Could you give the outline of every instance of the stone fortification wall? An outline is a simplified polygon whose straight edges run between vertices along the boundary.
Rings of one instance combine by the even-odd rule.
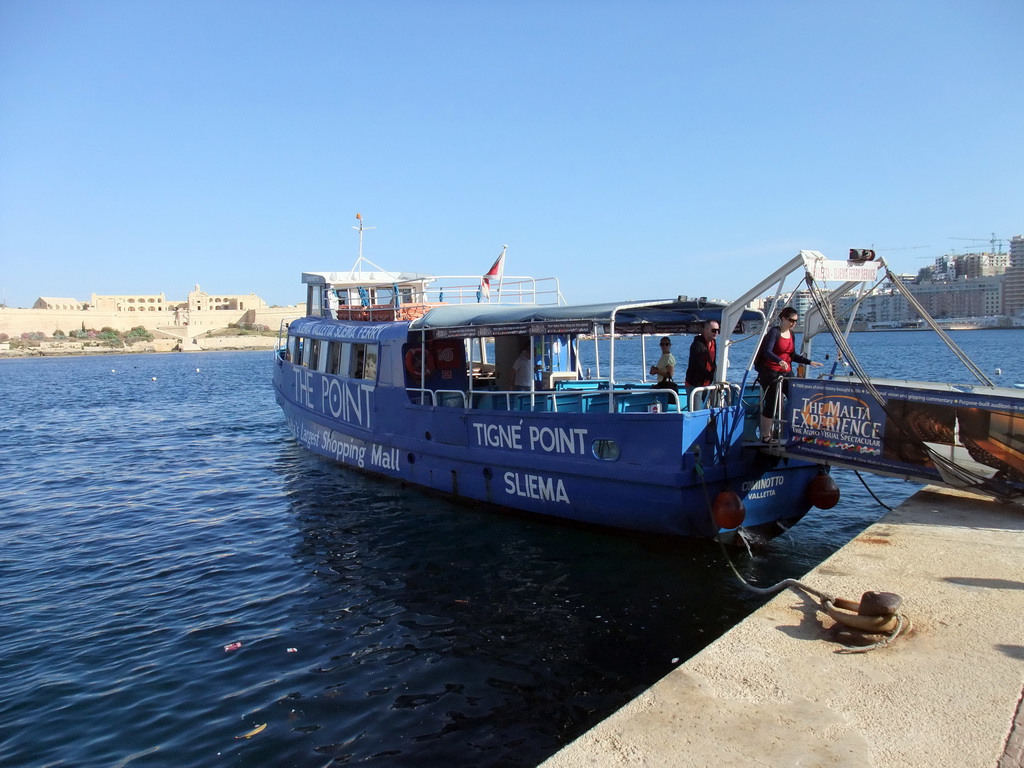
[[[245,318],[240,322],[265,325],[271,330],[278,331],[282,322],[287,322],[305,316],[305,303],[284,307],[265,307],[248,311]]]
[[[173,311],[153,312],[122,312],[93,309],[76,311],[68,310],[0,308],[0,332],[12,337],[19,337],[24,333],[41,332],[49,337],[58,329],[66,334],[83,328],[100,331],[105,326],[124,333],[140,325],[151,331],[163,330],[190,336],[240,323],[256,323],[265,325],[272,330],[277,330],[282,320],[289,320],[306,314],[304,304],[287,307],[262,307],[248,310],[226,309],[190,312],[188,326],[184,326]]]
[[[12,337],[19,336],[23,333],[41,332],[50,337],[58,329],[66,334],[82,328],[100,330],[104,327],[109,327],[119,331],[128,331],[139,325],[152,329],[163,326],[172,326],[174,322],[174,312],[157,312],[144,314],[107,312],[95,310],[71,311],[61,310],[0,308],[0,332]]]
[[[183,344],[181,351],[197,351],[251,349],[276,349],[278,340],[275,336],[229,336],[195,339],[193,344]]]

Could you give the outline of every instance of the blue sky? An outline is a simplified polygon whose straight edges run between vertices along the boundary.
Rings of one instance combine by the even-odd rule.
[[[88,299],[91,293],[159,293],[181,300],[196,282],[210,293],[257,293],[274,305],[301,300],[300,271],[347,269],[356,257],[355,212],[369,225],[364,254],[385,268],[448,274],[481,274],[508,243],[507,275],[558,276],[569,302],[698,295],[733,298],[804,247],[842,258],[849,247],[876,247],[901,271],[915,271],[943,253],[976,245],[956,238],[1005,238],[1024,232],[1024,59],[1019,55],[1024,6],[1019,0],[869,2],[522,0],[518,2],[378,1],[0,0],[0,287],[9,306],[29,306],[40,295]]]

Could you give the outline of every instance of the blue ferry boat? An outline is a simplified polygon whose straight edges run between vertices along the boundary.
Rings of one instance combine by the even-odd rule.
[[[585,523],[650,533],[727,538],[741,528],[771,535],[791,526],[811,508],[813,499],[826,508],[839,500],[834,484],[817,464],[772,454],[755,439],[757,404],[719,370],[719,381],[691,392],[654,388],[646,375],[648,360],[627,370],[616,361],[616,344],[627,336],[696,334],[706,318],[722,319],[727,305],[699,300],[651,300],[573,306],[565,303],[557,280],[501,275],[505,250],[485,278],[386,271],[363,257],[361,224],[359,257],[349,272],[305,272],[306,316],[288,323],[275,359],[273,385],[293,437],[311,451],[346,466],[475,503]],[[731,311],[729,330],[754,332],[765,323],[761,312],[742,308]],[[513,386],[513,366],[524,348],[534,368],[527,390]],[[596,371],[586,371],[579,358],[582,344],[595,344]]]

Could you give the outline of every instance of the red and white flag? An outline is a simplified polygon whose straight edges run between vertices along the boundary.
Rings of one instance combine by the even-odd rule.
[[[481,280],[480,289],[483,296],[490,297],[490,284],[492,280],[497,280],[500,284],[503,274],[504,267],[505,247],[492,266],[483,276]]]

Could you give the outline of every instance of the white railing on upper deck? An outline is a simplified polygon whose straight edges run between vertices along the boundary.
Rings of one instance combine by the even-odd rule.
[[[402,298],[406,286],[398,284],[397,289],[376,287],[359,298],[350,295],[350,301],[333,308],[326,300],[320,312],[324,316],[333,316],[340,320],[369,321],[413,321],[437,306],[474,304],[489,305],[566,305],[556,278],[508,277],[492,283],[488,294],[483,291],[479,276],[443,276],[432,278],[430,286],[416,286],[412,298]]]
[[[566,303],[561,293],[558,278],[536,278],[524,276],[510,276],[497,280],[492,280],[488,293],[482,290],[480,276],[436,276],[425,290],[425,301],[429,304],[519,304],[562,305]]]

